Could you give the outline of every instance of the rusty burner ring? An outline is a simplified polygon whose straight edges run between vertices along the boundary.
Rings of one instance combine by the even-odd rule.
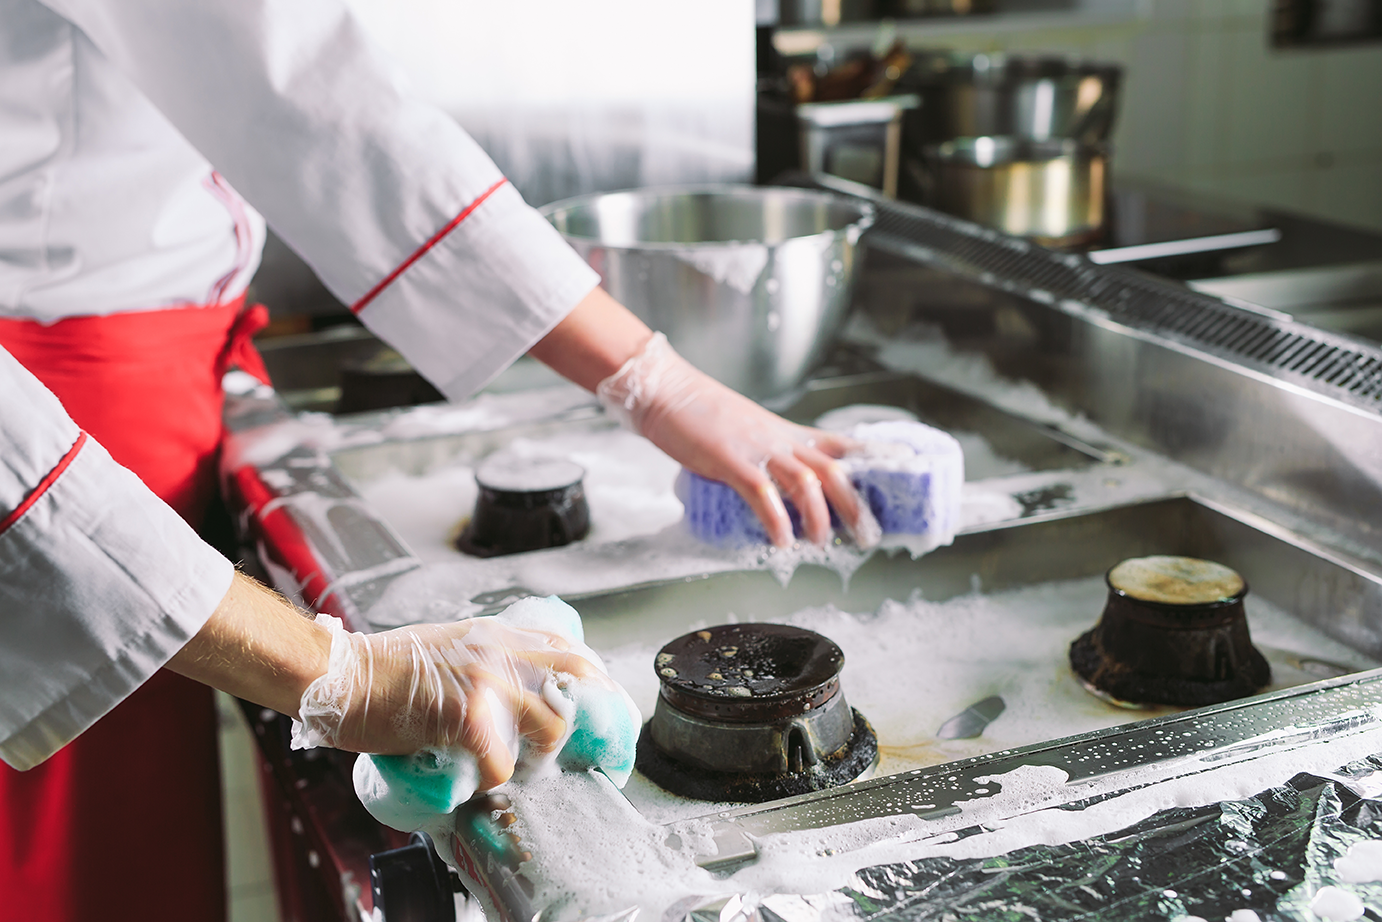
[[[1108,598],[1099,623],[1076,640],[1069,649],[1073,671],[1096,689],[1121,702],[1201,706],[1256,694],[1271,681],[1270,665],[1252,644],[1243,602],[1249,588],[1238,572],[1214,562],[1185,557],[1157,556],[1125,560],[1107,572]]]
[[[838,678],[844,662],[843,651],[829,639],[808,630],[778,624],[736,624],[713,627],[679,637],[662,648],[654,664],[661,686],[655,712],[640,736],[636,764],[646,777],[673,793],[704,800],[754,803],[823,789],[853,780],[873,765],[877,755],[877,738],[865,719],[847,704]]]

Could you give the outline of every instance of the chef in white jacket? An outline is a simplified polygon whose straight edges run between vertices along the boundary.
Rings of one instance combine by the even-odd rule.
[[[793,539],[782,496],[802,510],[807,538],[826,540],[829,500],[849,523],[859,515],[857,499],[832,459],[845,448],[837,439],[787,423],[712,381],[657,344],[651,331],[596,287],[597,279],[451,119],[410,95],[399,71],[375,50],[339,0],[0,0],[0,759],[0,877],[0,917],[46,920],[110,917],[217,919],[224,911],[214,728],[204,682],[294,715],[305,685],[326,669],[325,634],[213,553],[194,533],[213,487],[223,371],[232,364],[259,371],[248,337],[263,320],[243,299],[269,222],[353,311],[451,398],[467,397],[525,351],[615,402],[638,429],[688,467],[736,486],[782,545]],[[401,751],[426,743],[360,724],[339,736],[360,751]],[[552,715],[533,712],[524,733],[551,734]],[[380,683],[410,681],[383,668]],[[491,782],[506,774],[501,763],[486,769]]]

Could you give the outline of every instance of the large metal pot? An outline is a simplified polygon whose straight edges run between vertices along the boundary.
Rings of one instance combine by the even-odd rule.
[[[1026,236],[1046,245],[1059,246],[1085,244],[1097,236],[1103,226],[1108,164],[1107,145],[1081,143],[1070,139],[1035,141],[1005,137],[959,138],[924,150],[925,172],[922,178],[927,203],[941,210],[1019,236]]]
[[[830,194],[796,189],[723,185],[641,190],[585,196],[546,205],[541,211],[600,275],[606,289],[652,327],[663,331],[677,350],[699,368],[752,398],[769,399],[792,391],[818,363],[841,326],[847,311],[859,237],[874,219],[870,205]]]
[[[1120,65],[1084,61],[1067,57],[924,51],[913,53],[913,64],[899,85],[899,91],[919,93],[923,103],[909,120],[915,149],[960,137],[1007,136],[1033,140],[1069,138],[1091,143],[1107,141],[1113,128],[1122,73]]]

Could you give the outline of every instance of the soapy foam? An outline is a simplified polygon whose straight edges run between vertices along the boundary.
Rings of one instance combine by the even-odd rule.
[[[917,325],[909,327],[905,336],[887,335],[878,330],[866,315],[855,313],[847,327],[846,340],[876,348],[875,358],[887,368],[916,375],[978,398],[996,407],[1025,418],[1062,427],[1076,434],[1101,437],[1101,431],[1082,415],[1077,415],[1056,404],[1034,383],[1007,378],[998,373],[986,356],[978,353],[957,351],[936,326]]]
[[[1029,473],[1033,469],[1020,461],[999,455],[982,435],[964,430],[946,429],[947,433],[960,443],[963,454],[966,480],[973,481]],[[919,421],[917,415],[905,409],[884,405],[856,404],[829,411],[814,420],[815,427],[828,431],[847,433],[858,425],[894,421]]]
[[[712,816],[656,825],[624,804],[612,803],[596,777],[567,776],[545,787],[512,790],[520,822],[515,828],[534,857],[523,872],[536,886],[534,907],[551,907],[553,917],[615,912],[639,905],[649,918],[661,918],[668,907],[692,896],[781,893],[805,894],[807,904],[829,908],[848,898],[830,892],[849,885],[853,874],[864,867],[935,857],[988,858],[1032,845],[1055,845],[1118,832],[1159,812],[1247,798],[1282,784],[1301,771],[1323,773],[1382,748],[1382,730],[1297,746],[1237,764],[1212,764],[1193,758],[1071,784],[1061,770],[1029,765],[985,780],[999,792],[964,804],[960,814],[933,820],[906,813],[824,828],[780,833],[753,840],[760,857],[728,877],[710,875],[693,864],[698,853],[713,853]],[[1127,791],[1077,811],[1058,806],[1119,791]],[[1257,913],[1240,908],[1229,919],[1251,920]],[[961,828],[984,830],[960,839],[955,832]]]
[[[1382,881],[1382,841],[1373,841],[1356,842],[1349,847],[1347,854],[1336,859],[1332,865],[1340,881],[1347,883],[1360,883]]]
[[[1068,644],[1097,621],[1108,592],[1101,577],[1092,577],[988,594],[971,594],[936,603],[916,597],[906,602],[888,601],[876,612],[848,613],[829,606],[804,609],[777,620],[819,632],[835,641],[846,654],[841,684],[851,705],[865,714],[879,736],[880,776],[1117,725],[1177,710],[1166,706],[1133,712],[1096,699],[1081,686],[1068,666]],[[1314,681],[1317,677],[1297,670],[1271,651],[1278,649],[1364,669],[1376,664],[1261,599],[1249,596],[1245,603],[1254,642],[1268,649],[1276,688]],[[611,676],[623,684],[643,713],[651,714],[659,689],[652,663],[660,644],[644,643],[612,648],[605,654]],[[975,740],[938,740],[934,734],[941,724],[980,699],[1001,694],[1008,708]],[[659,818],[694,815],[698,804],[665,795],[652,785],[632,785],[626,794],[642,810]]]
[[[1364,903],[1354,893],[1332,886],[1324,886],[1319,889],[1311,901],[1309,910],[1326,922],[1351,922],[1363,916],[1365,911]]]
[[[770,248],[760,243],[730,243],[720,244],[698,243],[679,248],[675,251],[676,257],[700,272],[742,294],[751,294],[769,259]]]
[[[685,549],[675,535],[659,537],[679,524],[683,509],[672,488],[680,467],[646,440],[620,429],[601,429],[514,440],[507,449],[521,457],[565,458],[585,468],[584,488],[591,513],[591,533],[577,548],[641,538],[653,539],[639,551],[650,559],[624,585],[689,575],[708,558],[725,556],[698,550],[684,558]],[[439,467],[417,477],[396,470],[354,484],[372,509],[382,516],[421,560],[428,563],[465,559],[451,543],[462,522],[472,514],[477,494],[473,468],[460,462]],[[803,543],[792,550],[771,552],[765,547],[734,555],[737,565],[771,570],[783,582],[803,562],[830,567],[847,576],[867,558],[852,548],[836,542],[822,550]],[[966,485],[959,527],[1016,518],[1021,507],[1006,494]],[[997,456],[982,438],[971,433],[958,433],[971,479],[975,470],[987,478],[1027,471],[1024,465]],[[913,540],[905,536],[886,536],[883,547],[905,547],[916,557],[934,547],[934,542]],[[880,422],[876,409],[861,405],[836,411],[844,421],[855,418]],[[587,591],[574,585],[547,581],[547,589],[562,594]],[[415,413],[406,415],[411,427],[422,425]],[[481,590],[507,584],[494,580]],[[655,566],[659,560],[669,564],[662,572]],[[591,559],[586,567],[604,564]],[[435,415],[447,418],[440,408]]]
[[[638,536],[652,535],[680,521],[682,508],[670,487],[681,467],[646,440],[622,430],[610,429],[591,432],[564,433],[539,439],[515,439],[506,451],[519,459],[564,459],[585,468],[584,489],[591,516],[591,532],[582,544],[611,543]],[[463,556],[451,543],[461,523],[471,517],[478,492],[472,467],[460,463],[437,468],[420,477],[395,471],[356,485],[368,504],[396,530],[410,548],[423,562],[454,561]]]
[[[581,466],[564,458],[538,457],[525,457],[502,451],[491,455],[476,470],[476,482],[491,490],[514,492],[537,493],[563,489],[575,485],[583,479],[585,472]]]
[[[390,440],[407,440],[472,431],[489,431],[519,424],[585,412],[596,412],[595,398],[574,384],[563,384],[511,393],[482,394],[462,404],[443,403],[368,414],[362,421],[352,417],[334,417],[326,413],[306,412],[251,430],[241,430],[228,443],[222,469],[232,470],[246,464],[265,467],[280,461],[290,453],[305,450],[328,453],[377,444]]]
[[[603,428],[514,441],[509,449],[534,455],[564,456],[586,468],[585,490],[591,508],[592,530],[587,539],[559,549],[481,560],[459,553],[450,542],[474,506],[476,494],[472,468],[456,462],[414,477],[397,470],[357,483],[357,488],[428,567],[397,580],[367,617],[376,626],[465,617],[485,608],[467,600],[502,587],[521,587],[540,595],[581,596],[634,586],[738,570],[767,570],[784,586],[803,563],[831,569],[846,581],[870,556],[838,537],[823,548],[802,541],[787,550],[758,546],[735,549],[712,548],[687,534],[681,522],[681,506],[671,488],[679,467],[649,443],[622,430]],[[1016,519],[1022,507],[1001,489],[966,483],[963,489],[959,525],[963,528]],[[879,547],[891,551],[902,549],[918,557],[938,544],[935,536],[888,535]]]
[[[816,428],[827,431],[845,433],[859,425],[890,421],[919,421],[918,417],[912,412],[902,408],[887,405],[865,404],[854,404],[829,411],[818,417],[813,424]]]

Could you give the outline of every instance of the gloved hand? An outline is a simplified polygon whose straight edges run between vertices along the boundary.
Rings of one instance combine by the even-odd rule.
[[[734,487],[764,524],[773,543],[781,548],[792,544],[793,528],[782,499],[787,497],[799,512],[807,540],[823,545],[831,535],[829,503],[860,547],[876,545],[882,532],[836,460],[857,446],[847,437],[790,423],[696,369],[671,348],[663,334],[657,332],[643,349],[614,374],[599,383],[596,393],[604,406],[629,429],[644,436],[691,471]]]
[[[572,651],[572,643],[556,633],[508,625],[495,618],[476,618],[448,624],[416,625],[371,635],[346,632],[333,617],[317,616],[334,631],[327,672],[309,685],[303,695],[293,742],[296,749],[324,745],[351,751],[384,754],[410,754],[423,750],[465,750],[477,757],[478,790],[486,790],[510,779],[519,745],[525,739],[535,754],[549,753],[567,738],[566,722],[543,695],[544,686],[557,675],[615,685],[594,663]]]

